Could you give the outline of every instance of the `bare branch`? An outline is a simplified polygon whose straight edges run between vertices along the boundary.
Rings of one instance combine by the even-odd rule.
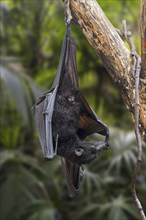
[[[137,149],[138,151],[137,156],[137,160],[133,174],[131,185],[132,196],[135,203],[140,213],[141,217],[142,220],[146,220],[146,219],[141,203],[138,198],[136,191],[136,183],[135,183],[140,169],[142,158],[142,146],[141,139],[139,131],[139,107],[140,103],[139,94],[139,79],[141,67],[140,65],[141,63],[141,59],[136,52],[135,47],[132,42],[132,35],[130,31],[127,31],[126,20],[124,20],[122,21],[123,25],[123,35],[129,45],[131,51],[132,59],[133,63],[132,74],[135,79],[135,110],[134,114],[135,124],[135,132],[137,143]]]
[[[137,196],[136,189],[136,185],[135,183],[140,169],[142,158],[142,147],[141,138],[139,132],[139,81],[140,71],[141,67],[140,66],[141,60],[139,56],[137,59],[136,67],[135,78],[135,131],[137,143],[138,152],[137,156],[137,160],[135,168],[133,174],[131,186],[132,195],[136,205],[140,213],[141,217],[142,220],[146,220],[146,216],[145,215],[141,204]]]

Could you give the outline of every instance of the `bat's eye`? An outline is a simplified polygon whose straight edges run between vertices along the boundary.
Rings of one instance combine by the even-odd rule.
[[[84,150],[80,148],[76,149],[75,148],[75,153],[77,156],[81,156],[83,154]]]

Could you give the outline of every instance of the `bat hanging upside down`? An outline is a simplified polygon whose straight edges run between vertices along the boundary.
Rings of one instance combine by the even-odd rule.
[[[85,99],[79,90],[78,82],[78,78],[76,66],[76,47],[71,39],[69,27],[67,26],[66,34],[62,48],[60,59],[57,72],[51,90],[42,96],[39,101],[35,105],[35,118],[39,133],[39,137],[44,156],[45,158],[52,159],[57,155],[61,155],[62,165],[66,177],[69,194],[70,196],[74,196],[78,193],[80,189],[80,185],[82,181],[82,172],[83,174],[82,164],[86,164],[92,161],[97,156],[98,152],[108,147],[109,135],[109,130],[108,128],[97,115],[90,107]],[[94,143],[88,143],[84,141],[85,138],[93,133],[97,133],[105,136],[105,141],[101,141]]]

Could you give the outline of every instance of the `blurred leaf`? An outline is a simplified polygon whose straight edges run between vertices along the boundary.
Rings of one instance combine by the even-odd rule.
[[[34,174],[25,168],[21,166],[21,165],[19,160],[19,164],[17,160],[17,166],[15,165],[11,162],[12,166],[7,169],[7,172],[1,181],[1,189],[0,193],[1,205],[1,215],[3,220],[8,219],[9,219],[9,216],[13,216],[13,219],[16,219],[21,216],[25,213],[27,213],[27,209],[31,207],[29,206],[40,198],[48,199],[48,194],[47,196],[46,191],[43,184]],[[3,173],[3,169],[5,169],[5,167],[4,166],[2,170],[1,168],[1,173]],[[9,159],[13,159],[10,156],[9,154]]]
[[[131,205],[131,201],[130,200],[126,198],[121,195],[119,197],[112,199],[112,201],[108,203],[103,204],[100,209],[101,212],[106,214],[108,211],[109,215],[108,219],[111,220],[117,220],[122,218],[124,220],[128,220],[127,212],[136,219],[138,220],[139,219],[139,215],[138,211],[133,208],[133,205]]]
[[[113,169],[117,171],[119,173],[123,163],[124,163],[129,171],[130,172],[132,171],[133,167],[133,166],[136,162],[136,152],[137,148],[136,144],[136,140],[134,132],[129,132],[123,131],[118,130],[118,139],[117,136],[117,132],[115,131],[113,136],[111,145],[113,149],[113,158],[110,164],[109,169],[109,170],[113,170]],[[115,135],[115,139],[114,137]]]
[[[12,98],[13,99],[16,105],[18,110],[21,114],[23,119],[29,123],[30,121],[30,116],[32,119],[31,112],[31,108],[34,104],[37,97],[38,98],[42,93],[40,89],[41,88],[38,88],[30,78],[21,73],[17,73],[17,72],[11,69],[7,66],[2,65],[1,68],[1,79],[4,85],[5,85],[2,89],[8,90],[10,95],[2,98],[6,100]]]
[[[55,213],[53,208],[48,207],[47,206],[45,210],[45,208],[38,210],[34,211],[36,212],[32,214],[28,219],[29,220],[40,220],[41,219],[46,220],[50,219],[51,220],[55,220],[56,218],[55,217]]]

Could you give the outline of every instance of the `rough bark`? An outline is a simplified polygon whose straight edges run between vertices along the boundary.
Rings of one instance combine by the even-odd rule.
[[[144,125],[145,133],[144,132],[145,137],[144,138],[146,142],[146,0],[141,0],[141,61],[142,59],[141,67],[141,71],[140,78],[141,76],[140,87],[140,108],[141,106],[140,116],[143,121],[145,126]]]
[[[146,0],[141,0],[141,50],[142,66],[141,77],[143,80],[146,76]]]
[[[72,13],[75,19],[82,30],[84,34],[91,46],[95,49],[102,60],[106,68],[112,79],[119,89],[126,105],[129,110],[134,118],[135,93],[134,84],[134,79],[132,75],[132,59],[130,51],[126,47],[123,41],[120,37],[116,30],[110,22],[96,1],[97,0],[70,0],[70,5]],[[141,76],[139,91],[140,95],[140,116],[139,125],[141,136],[146,143],[146,85],[145,87],[146,75],[145,70],[142,71]],[[145,17],[145,9],[142,10]],[[145,45],[145,38],[142,43]],[[143,8],[145,0],[141,0],[143,1]],[[146,33],[144,31],[144,39]],[[144,55],[146,55],[145,50],[144,51]],[[145,18],[144,21],[145,26]]]

